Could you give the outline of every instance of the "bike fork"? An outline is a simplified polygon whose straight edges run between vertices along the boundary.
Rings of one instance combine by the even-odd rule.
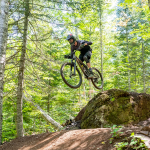
[[[74,73],[72,73],[72,66],[71,64],[70,74],[70,78],[73,74],[74,77],[76,74],[76,59],[74,64],[72,60],[71,63],[72,64],[74,65]]]
[[[76,60],[75,58],[74,69],[74,75],[76,75]]]

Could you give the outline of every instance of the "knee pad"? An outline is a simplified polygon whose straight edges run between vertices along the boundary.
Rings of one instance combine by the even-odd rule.
[[[88,62],[89,64],[89,59],[86,57],[88,56],[84,56],[83,58],[87,64]]]

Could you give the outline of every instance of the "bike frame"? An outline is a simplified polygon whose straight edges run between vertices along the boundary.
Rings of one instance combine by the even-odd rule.
[[[74,64],[74,71],[73,75],[76,75],[76,66],[77,68],[76,62],[77,62],[80,68],[86,77],[88,77],[84,70],[84,68],[87,70],[88,69],[86,65],[77,57],[76,58],[75,54],[74,52],[73,57],[71,61],[72,64]],[[71,73],[72,71],[72,65],[71,67]],[[72,61],[75,60],[75,62]],[[83,65],[84,67],[82,67]],[[76,51],[75,50],[75,52],[76,52]]]
[[[65,58],[71,59],[71,63],[67,62],[66,62],[61,66],[61,70],[60,70],[63,81],[70,87],[73,88],[77,88],[81,86],[82,82],[82,75],[80,71],[77,67],[77,63],[78,64],[81,70],[85,76],[85,78],[87,78],[88,80],[89,72],[87,65],[81,61],[77,56],[76,58],[75,52],[78,50],[75,50],[73,54],[73,55],[72,59],[70,56],[66,55],[65,54]],[[92,67],[92,70],[94,70],[93,75],[94,75],[92,79],[91,77],[91,80],[95,88],[100,89],[104,88],[103,87],[103,79],[102,75],[98,69],[94,67]],[[68,73],[70,73],[70,77],[71,78],[77,74],[80,76],[78,77],[77,75],[77,79],[80,79],[79,82],[78,82],[74,84],[74,83],[67,82],[70,81],[70,78],[68,81],[68,77],[66,76],[65,78],[66,71],[65,73],[64,69],[65,71],[64,67],[66,66],[70,68],[67,68],[70,69],[70,72],[69,71],[68,69],[67,73],[68,76]],[[74,70],[71,69],[74,67]],[[76,82],[76,78],[75,77],[75,82]],[[76,71],[77,69],[77,73]]]

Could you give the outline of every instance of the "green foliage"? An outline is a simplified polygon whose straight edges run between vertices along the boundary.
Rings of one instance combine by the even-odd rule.
[[[111,144],[114,138],[119,138],[120,134],[122,134],[122,132],[117,132],[123,128],[120,126],[114,125],[110,128],[112,129],[111,134],[112,134],[112,138],[110,138],[110,142]]]
[[[91,65],[97,68],[101,71],[101,46],[103,50],[103,64],[104,90],[115,88],[131,91],[144,92],[150,93],[150,79],[149,64],[150,32],[149,22],[150,20],[150,13],[146,2],[144,1],[140,4],[138,0],[131,1],[129,0],[112,1],[110,4],[105,1],[86,1],[82,0],[68,1],[64,3],[55,1],[33,0],[30,4],[29,26],[28,31],[27,48],[24,77],[24,92],[25,96],[29,97],[54,119],[61,124],[70,118],[75,117],[78,113],[87,103],[90,99],[100,91],[96,89],[85,79],[83,83],[79,89],[70,89],[62,80],[60,74],[60,68],[63,63],[69,61],[64,59],[63,55],[70,53],[70,44],[65,40],[68,33],[72,33],[80,39],[91,41],[94,43],[91,46],[93,50],[91,61]],[[6,59],[4,92],[3,113],[3,142],[15,138],[16,134],[16,93],[18,85],[17,77],[18,75],[19,59],[21,54],[24,18],[24,2],[10,0],[10,7]],[[56,130],[44,120],[36,109],[28,103],[24,101],[23,104],[23,114],[25,135],[36,134],[44,132],[47,130],[51,132]],[[113,127],[113,138],[119,136],[117,132],[121,127]],[[102,46],[100,43],[100,23],[102,26]],[[142,43],[144,48],[142,52]],[[102,16],[100,21],[100,15]]]
[[[116,150],[123,150],[128,148],[135,149],[141,149],[141,148],[146,150],[147,149],[148,149],[145,144],[140,138],[134,137],[134,133],[132,133],[130,137],[123,140],[125,141],[121,142],[120,142],[116,144],[115,143],[115,147],[118,149]]]
[[[128,144],[128,142],[120,142],[122,143],[118,143],[114,146],[118,149],[116,150],[121,150],[127,146]]]
[[[111,134],[112,132],[112,137],[118,137],[120,133],[121,134],[123,132],[117,132],[121,129],[123,128],[120,126],[114,125],[111,127],[112,131]]]

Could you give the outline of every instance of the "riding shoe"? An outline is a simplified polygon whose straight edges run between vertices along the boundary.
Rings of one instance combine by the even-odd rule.
[[[93,72],[91,71],[89,71],[90,75],[89,73],[88,79],[94,78],[93,77]]]

